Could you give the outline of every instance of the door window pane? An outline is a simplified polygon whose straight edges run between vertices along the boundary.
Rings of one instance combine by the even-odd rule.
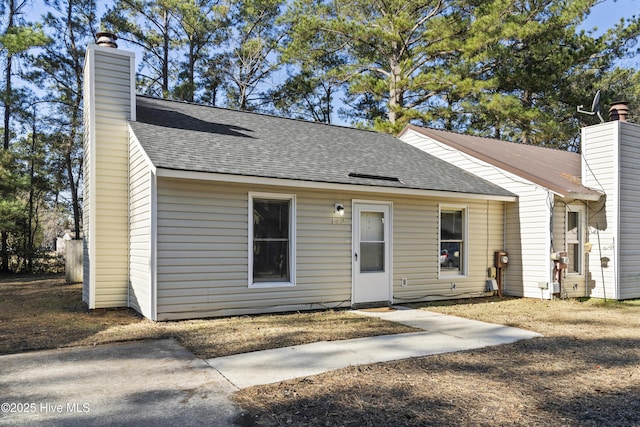
[[[385,247],[384,242],[361,242],[360,247],[361,260],[360,263],[360,272],[384,272],[384,257]]]
[[[381,272],[385,271],[385,244],[384,221],[384,212],[361,212],[360,219],[360,272]]]
[[[360,235],[361,241],[384,241],[384,213],[380,212],[361,212],[360,229]]]
[[[580,273],[581,271],[582,249],[581,251],[582,243],[581,211],[567,211],[567,224],[566,237],[568,257],[569,262],[567,269],[567,273]]]
[[[567,268],[567,272],[572,273],[580,273],[580,262],[581,252],[578,244],[571,243],[567,245],[568,251],[568,258],[569,262]]]

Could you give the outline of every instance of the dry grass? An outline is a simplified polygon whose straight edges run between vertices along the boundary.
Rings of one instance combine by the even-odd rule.
[[[131,309],[87,310],[81,299],[81,284],[68,285],[59,276],[42,278],[0,279],[0,354],[16,353],[34,350],[173,337],[199,357],[207,358],[327,340],[336,340],[405,332],[415,332],[413,328],[352,314],[344,310],[338,310],[254,316],[242,316],[201,320],[155,323],[142,318]]]
[[[640,301],[604,303],[600,301],[544,301],[528,299],[478,299],[417,306],[433,311],[524,328],[542,333],[546,336],[513,344],[451,354],[437,355],[398,362],[352,367],[312,377],[245,389],[236,394],[236,399],[247,410],[239,423],[249,425],[379,426],[384,425],[460,425],[621,426],[640,425]],[[58,278],[19,280],[0,279],[0,354],[59,347],[173,337],[199,356],[204,358],[329,339],[340,339],[412,331],[412,329],[343,311],[329,311],[280,315],[246,316],[193,321],[154,323],[143,319],[130,310],[97,310],[88,312],[80,299],[80,285],[68,285]]]
[[[640,425],[640,302],[562,301],[544,301],[529,299],[489,299],[425,305],[419,307],[448,314],[520,327],[542,333],[545,337],[506,345],[452,354],[438,355],[403,361],[348,368],[313,377],[245,389],[236,394],[236,399],[247,411],[240,423],[247,425],[369,425],[458,425],[623,426]]]

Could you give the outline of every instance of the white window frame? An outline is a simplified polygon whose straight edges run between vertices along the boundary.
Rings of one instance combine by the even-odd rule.
[[[437,260],[439,278],[463,277],[467,277],[468,255],[469,251],[468,248],[469,244],[468,239],[468,205],[446,204],[440,204],[438,211],[438,227],[437,231],[438,235],[437,254]],[[462,211],[462,224],[463,228],[462,237],[462,252],[460,255],[461,260],[459,271],[453,271],[443,270],[440,261],[441,252],[442,212],[445,211]]]
[[[269,288],[295,286],[296,276],[296,198],[295,194],[272,193],[260,192],[248,192],[248,288]],[[254,199],[263,200],[287,200],[290,202],[289,219],[289,267],[290,281],[286,282],[254,282],[253,277],[253,246],[254,226],[253,209]]]
[[[584,205],[568,204],[565,208],[564,235],[565,239],[565,250],[569,256],[569,244],[576,244],[579,252],[579,264],[577,270],[579,271],[566,271],[566,274],[576,276],[583,275],[584,271],[584,261],[585,257],[584,250],[584,244],[586,221],[586,209]],[[568,218],[570,212],[578,212],[578,233],[577,240],[569,240],[569,223]]]

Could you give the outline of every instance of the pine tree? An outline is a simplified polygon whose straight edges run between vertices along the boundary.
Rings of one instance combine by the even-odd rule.
[[[333,43],[322,48],[327,54],[339,50],[345,60],[335,71],[335,75],[348,82],[348,96],[352,104],[359,105],[373,101],[382,102],[381,116],[371,116],[366,125],[392,132],[399,130],[412,119],[419,117],[427,118],[425,106],[458,76],[447,75],[448,68],[459,56],[462,43],[467,34],[471,18],[468,2],[461,0],[401,0],[379,1],[357,0],[353,2],[300,0],[296,2],[288,16],[294,31],[290,48],[303,54],[314,44],[318,33],[326,35]]]
[[[3,151],[9,151],[12,135],[12,119],[18,109],[20,97],[18,92],[14,86],[14,67],[16,60],[20,58],[28,51],[45,43],[47,39],[37,25],[33,25],[25,21],[22,15],[27,4],[26,1],[8,0],[2,3],[1,11],[4,15],[4,27],[0,37],[0,45],[3,56],[5,69],[2,96],[2,101],[4,110],[3,135]],[[0,272],[9,272],[9,247],[8,242],[11,226],[5,221],[2,225],[0,233],[1,246],[0,253]],[[0,193],[3,203],[11,212],[5,212],[9,218],[13,218],[13,208],[9,208],[15,198],[15,189],[5,183]],[[12,157],[10,153],[4,153],[5,173],[11,175],[10,161]]]
[[[179,65],[180,71],[177,77],[178,81],[173,91],[173,96],[178,99],[193,102],[201,98],[196,95],[204,92],[199,86],[204,79],[210,64],[208,60],[214,53],[219,46],[229,38],[229,23],[228,15],[229,7],[220,1],[210,0],[191,0],[178,3],[178,32],[183,38],[186,51],[184,60]]]
[[[141,92],[150,95],[166,98],[170,98],[170,84],[172,76],[176,73],[175,60],[175,50],[181,44],[181,40],[177,33],[176,25],[178,18],[180,0],[116,0],[115,4],[107,12],[103,19],[103,25],[118,35],[119,39],[130,43],[143,49],[143,55],[138,74],[138,87]]]
[[[53,38],[43,51],[32,58],[33,69],[29,76],[35,84],[48,89],[49,95],[38,102],[43,110],[49,112],[52,122],[49,131],[58,136],[52,140],[51,148],[53,160],[63,165],[64,174],[56,174],[56,187],[66,186],[71,196],[70,206],[74,220],[74,234],[76,239],[80,238],[82,211],[80,192],[80,185],[82,178],[82,106],[83,72],[85,49],[89,42],[93,41],[97,26],[94,1],[90,0],[57,0],[46,3],[55,10],[43,17],[46,27],[54,34],[64,28],[65,37]]]
[[[234,41],[226,55],[226,60],[229,65],[225,78],[226,102],[227,106],[244,110],[259,109],[268,102],[260,91],[259,86],[265,83],[278,67],[277,50],[279,42],[285,34],[278,28],[276,21],[280,15],[284,0],[249,0],[233,2],[231,10],[232,28]]]

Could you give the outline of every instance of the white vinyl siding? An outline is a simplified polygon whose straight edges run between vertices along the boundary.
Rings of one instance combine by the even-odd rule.
[[[86,267],[84,288],[88,295],[84,297],[90,308],[127,306],[128,282],[128,137],[127,120],[134,115],[132,98],[133,54],[115,49],[103,48],[92,45],[88,47],[84,81],[90,82],[85,87],[85,101],[88,111],[85,121],[85,160],[86,172],[84,195],[86,202],[85,209],[87,248],[85,255]]]
[[[311,309],[351,305],[352,290],[351,201],[366,198],[371,201],[371,194],[205,182],[158,177],[158,320]],[[438,279],[438,208],[441,200],[415,197],[392,197],[381,195],[380,201],[393,201],[393,277],[395,302],[441,298],[444,292],[450,297],[475,296],[484,295],[487,268],[493,263],[493,250],[500,250],[503,239],[503,202],[455,200],[451,203],[468,205],[469,245],[468,275],[457,280],[456,292],[450,292],[450,280]],[[249,263],[248,244],[249,235],[248,222],[249,194],[254,192],[296,195],[296,287],[248,288]],[[345,206],[344,216],[336,215],[334,206],[338,201]],[[408,287],[399,287],[402,277],[408,278]]]
[[[551,208],[554,196],[550,191],[511,173],[452,148],[433,139],[410,130],[401,137],[402,140],[426,152],[506,189],[518,195],[518,202],[506,204],[506,236],[501,245],[497,245],[493,250],[507,250],[510,261],[505,271],[504,293],[508,295],[539,298],[541,294],[538,283],[550,281],[550,234]]]
[[[619,299],[640,298],[640,188],[638,184],[640,180],[640,125],[625,122],[620,124],[620,205],[619,222],[620,232],[618,260],[619,264]]]
[[[618,130],[620,122],[614,121],[588,127],[582,129],[582,148],[583,168],[582,181],[583,185],[602,191],[606,194],[606,206],[597,206],[589,217],[588,225],[589,229],[588,240],[593,246],[587,261],[594,283],[589,285],[589,296],[601,298],[618,298],[616,265],[615,261],[618,230],[619,206],[619,185],[618,181],[619,145]],[[601,262],[605,257],[609,262]]]
[[[152,289],[153,267],[153,234],[152,219],[153,211],[152,207],[153,175],[148,159],[133,136],[130,145],[129,198],[129,269],[130,273],[129,306],[149,318],[154,319],[152,308],[154,306]]]

